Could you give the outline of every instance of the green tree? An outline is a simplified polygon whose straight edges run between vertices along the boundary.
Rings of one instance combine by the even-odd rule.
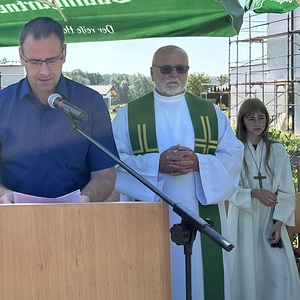
[[[70,72],[63,72],[64,76],[65,76],[73,80],[85,85],[90,85],[90,81],[87,77],[87,76],[86,72],[83,72],[83,71],[79,69],[76,69]]]
[[[143,75],[138,73],[133,75],[132,75],[130,79],[130,87],[129,85],[130,95],[131,99],[129,101],[136,99],[148,93],[154,89],[154,84],[150,77],[146,77]]]
[[[278,130],[273,127],[269,129],[269,133],[271,137],[281,142],[286,149],[288,153],[290,158],[293,175],[293,178],[295,186],[295,190],[299,193],[299,188],[298,190],[300,177],[298,166],[299,152],[300,138],[297,136],[289,132],[286,132]]]
[[[100,73],[96,72],[98,73],[92,73],[86,72],[86,75],[90,82],[90,85],[105,85],[103,77]]]
[[[104,85],[108,85],[111,84],[111,75],[109,74],[104,74],[102,75],[103,83]]]
[[[129,85],[127,80],[123,80],[122,82],[121,80],[120,87],[120,91],[121,93],[120,98],[120,102],[123,103],[127,103],[130,99],[130,90]]]
[[[202,73],[190,73],[188,77],[186,88],[187,91],[199,96],[203,96],[207,91],[209,89],[212,87],[211,77],[206,74]]]
[[[128,102],[130,98],[129,83],[129,76],[131,75],[121,74],[114,74],[112,75],[110,84],[112,84],[116,90],[118,94],[118,97],[115,98],[113,104],[117,104],[126,103]]]
[[[217,77],[217,80],[220,85],[223,85],[229,82],[229,78],[228,74],[221,74],[221,75]]]

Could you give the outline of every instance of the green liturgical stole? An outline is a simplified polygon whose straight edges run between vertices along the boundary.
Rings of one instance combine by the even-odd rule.
[[[158,152],[154,112],[154,99],[153,92],[152,92],[134,101],[128,103],[128,111],[129,133],[132,147],[134,155]],[[213,104],[206,100],[189,93],[185,93],[186,99],[190,113],[195,133],[195,152],[203,154],[214,154],[217,147],[218,139],[218,126],[216,113]]]
[[[128,103],[128,118],[129,134],[132,148],[135,155],[159,152],[157,143],[155,117],[154,112],[154,96],[152,92],[134,101]],[[218,121],[214,105],[210,102],[206,100],[189,93],[185,93],[185,95],[193,126],[195,135],[194,152],[201,154],[207,154],[214,155],[218,144]],[[224,276],[222,250],[217,244],[204,234],[201,234],[202,255],[203,259],[204,285],[205,300],[213,300],[224,299]],[[221,234],[221,224],[218,205],[211,205],[205,206],[199,203],[199,216],[204,219],[209,218],[214,221],[214,229]]]

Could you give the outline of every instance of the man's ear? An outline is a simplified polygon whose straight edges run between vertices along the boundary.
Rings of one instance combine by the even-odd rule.
[[[63,59],[63,64],[66,60],[66,58],[67,46],[65,43],[63,47],[64,58]]]
[[[152,81],[154,81],[153,78],[153,69],[154,68],[150,67],[150,73]]]
[[[23,58],[23,55],[21,46],[20,45],[18,49],[19,51],[19,55],[20,61],[23,66],[25,65],[25,62]]]

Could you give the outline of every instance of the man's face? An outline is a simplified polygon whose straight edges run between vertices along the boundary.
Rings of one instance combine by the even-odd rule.
[[[177,71],[175,67],[178,66],[188,66],[188,58],[185,52],[184,52],[179,49],[174,48],[163,50],[156,55],[153,60],[153,65],[150,70],[152,79],[155,84],[155,88],[158,93],[164,96],[172,96],[180,94],[184,92],[188,74],[188,72],[182,74]],[[162,74],[159,67],[168,65],[174,67],[169,74]]]
[[[61,76],[63,63],[65,62],[66,50],[66,45],[62,46],[60,40],[56,35],[52,34],[49,38],[43,38],[36,41],[32,35],[28,35],[24,41],[23,46],[19,48],[19,52],[21,63],[25,67],[30,85],[34,94],[43,102],[47,100],[48,96],[56,90],[56,86]]]

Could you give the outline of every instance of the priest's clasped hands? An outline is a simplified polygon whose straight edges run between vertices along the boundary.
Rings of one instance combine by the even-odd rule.
[[[194,171],[199,171],[199,162],[197,156],[194,151],[187,147],[182,146],[178,145],[175,145],[162,153],[160,157],[159,172],[167,174],[174,176],[184,175]]]

